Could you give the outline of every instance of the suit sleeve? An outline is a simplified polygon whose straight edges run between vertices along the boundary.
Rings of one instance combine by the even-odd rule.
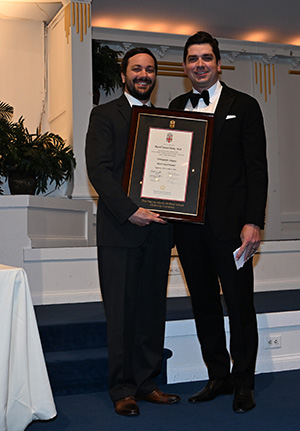
[[[115,218],[122,224],[138,209],[138,206],[127,196],[122,187],[122,180],[127,142],[128,130],[128,125],[124,120],[124,127],[120,129],[116,137],[116,123],[117,119],[113,109],[109,110],[104,105],[100,105],[92,110],[86,140],[86,161],[88,176],[100,199]],[[116,139],[123,144],[121,150],[116,146]],[[122,154],[115,154],[118,150],[120,153],[122,149]]]
[[[251,98],[247,106],[244,118],[242,132],[242,138],[244,157],[247,179],[247,200],[245,216],[245,224],[249,223],[257,225],[263,229],[265,221],[265,209],[267,196],[268,180],[267,168],[266,147],[266,139],[262,113],[258,103],[255,99]]]

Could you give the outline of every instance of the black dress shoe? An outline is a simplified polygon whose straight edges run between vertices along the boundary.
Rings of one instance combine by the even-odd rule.
[[[232,381],[229,377],[228,379],[216,380],[209,380],[205,387],[199,392],[191,396],[188,401],[191,403],[196,403],[208,401],[212,400],[220,395],[225,395],[233,393],[234,386]]]
[[[233,404],[233,410],[236,412],[246,412],[254,408],[256,405],[254,397],[254,391],[248,388],[244,387],[236,387],[235,392]]]
[[[139,408],[134,397],[130,396],[121,399],[114,402],[115,412],[118,414],[125,416],[130,416],[139,415]]]
[[[180,397],[178,395],[170,394],[165,393],[158,389],[156,389],[149,394],[145,394],[138,396],[138,399],[144,400],[150,402],[158,404],[173,404],[179,401],[180,401]]]

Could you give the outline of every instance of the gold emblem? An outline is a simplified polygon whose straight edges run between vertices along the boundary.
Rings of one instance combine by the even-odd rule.
[[[170,123],[170,125],[169,125],[171,129],[175,128],[175,120],[171,120]]]

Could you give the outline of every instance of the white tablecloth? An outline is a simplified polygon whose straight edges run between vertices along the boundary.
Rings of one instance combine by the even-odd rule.
[[[26,273],[22,268],[16,268],[0,265],[0,431],[23,431],[34,420],[47,420],[56,416],[56,411],[50,386],[41,345]]]

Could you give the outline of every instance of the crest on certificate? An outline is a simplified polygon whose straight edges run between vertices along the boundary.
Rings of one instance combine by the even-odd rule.
[[[166,142],[170,144],[173,140],[173,133],[168,133],[166,137]]]

